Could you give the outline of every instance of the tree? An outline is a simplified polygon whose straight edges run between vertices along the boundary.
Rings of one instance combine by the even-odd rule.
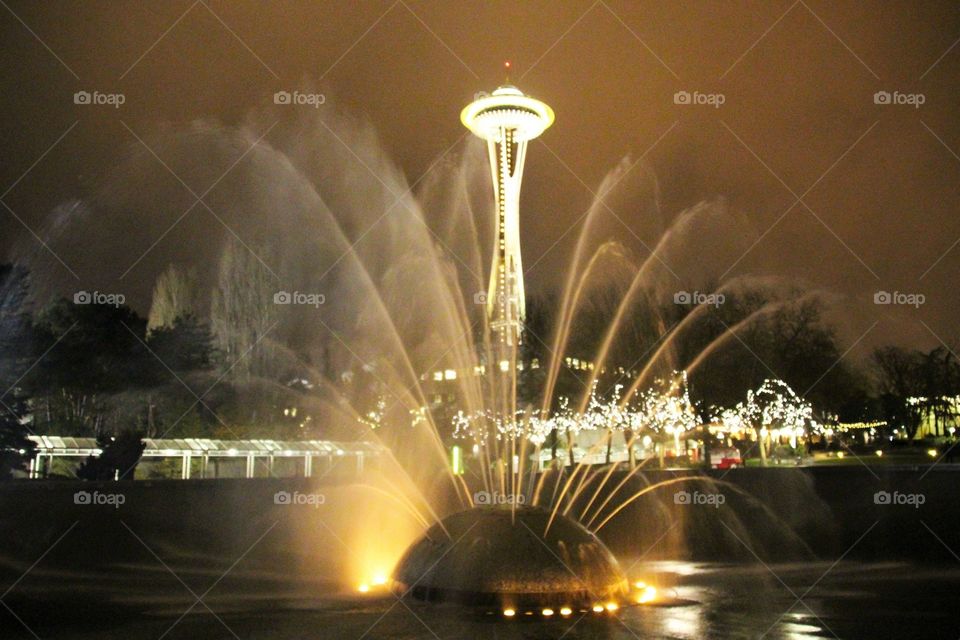
[[[48,428],[75,435],[84,434],[98,435],[104,431],[108,407],[106,401],[110,394],[153,385],[162,376],[169,376],[144,345],[146,321],[124,305],[102,304],[80,304],[61,298],[41,313],[35,325],[36,337],[35,367],[30,372],[27,385],[37,399],[43,401],[43,415]]]
[[[24,399],[16,395],[12,397],[7,397],[0,408],[0,480],[7,480],[12,477],[14,471],[26,471],[29,460],[35,456],[36,444],[28,438],[30,431],[25,423],[27,415],[26,403]]]
[[[805,432],[806,428],[816,426],[813,417],[813,409],[809,402],[798,396],[788,384],[781,380],[767,379],[755,390],[749,390],[745,401],[738,404],[735,408],[722,410],[714,420],[720,422],[729,427],[749,426],[755,431],[760,452],[762,465],[767,466],[767,446],[771,439],[778,440],[782,437],[788,437],[795,448],[797,438]]]
[[[928,415],[932,420],[933,433],[938,436],[947,434],[950,426],[957,423],[957,397],[960,392],[960,368],[952,350],[941,345],[923,356],[922,374],[924,382],[924,405]]]
[[[238,240],[230,237],[221,256],[217,286],[213,293],[211,312],[211,323],[219,352],[224,356],[224,364],[233,379],[245,380],[253,376],[262,376],[266,374],[270,363],[270,349],[263,339],[274,324],[275,312],[274,296],[278,293],[273,276],[255,254]]]
[[[672,441],[675,451],[679,455],[682,440],[686,434],[696,429],[700,422],[696,409],[689,396],[686,373],[675,372],[669,378],[656,380],[653,386],[642,393],[637,402],[639,408],[637,418],[631,426],[630,433],[642,433],[651,437],[658,445],[659,466],[664,467],[666,445]]]
[[[96,439],[101,452],[98,457],[90,456],[82,463],[77,472],[77,477],[86,480],[134,480],[136,466],[138,465],[146,446],[142,439],[140,434],[132,430],[125,430],[114,437],[102,435]]]
[[[30,347],[32,339],[32,327],[27,310],[27,302],[29,294],[29,274],[25,269],[9,264],[0,265],[0,480],[10,479],[16,470],[25,470],[28,462],[34,456],[36,444],[28,438],[30,430],[27,424],[29,417],[29,399],[25,389],[20,383],[23,372],[29,369]]]
[[[189,316],[200,317],[200,302],[194,273],[183,270],[172,264],[159,275],[153,290],[152,300],[148,318],[147,330],[151,331],[161,328],[173,326],[176,320]]]
[[[889,425],[903,428],[909,438],[914,439],[926,416],[932,417],[935,434],[946,433],[947,425],[956,422],[956,405],[954,400],[960,390],[960,367],[949,349],[939,347],[927,353],[916,350],[909,350],[894,346],[878,348],[873,354],[874,370],[879,386],[882,411]]]
[[[816,298],[797,296],[797,292],[769,292],[761,290],[748,290],[739,292],[726,292],[726,301],[715,309],[710,309],[675,341],[681,352],[680,362],[687,366],[708,348],[708,355],[690,372],[692,393],[705,405],[728,406],[736,403],[746,389],[756,389],[767,379],[773,377],[780,379],[822,409],[858,420],[863,410],[865,387],[857,374],[844,360],[834,329],[823,320],[822,303]]]
[[[200,323],[193,315],[188,315],[176,317],[170,324],[151,330],[147,339],[147,344],[161,362],[176,372],[209,370],[213,365],[213,337],[207,325]]]
[[[885,418],[890,426],[899,426],[905,429],[908,438],[913,438],[921,425],[923,418],[923,407],[915,400],[922,396],[924,389],[922,371],[922,363],[917,352],[893,346],[877,348],[873,355],[873,361],[881,392],[881,404]]]

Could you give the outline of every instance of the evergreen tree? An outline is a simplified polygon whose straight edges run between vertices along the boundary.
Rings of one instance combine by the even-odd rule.
[[[52,428],[73,435],[99,434],[106,429],[105,420],[109,410],[107,400],[113,394],[153,385],[159,380],[169,378],[169,374],[144,345],[146,322],[128,307],[105,304],[79,304],[62,298],[40,314],[36,324],[37,356],[43,354],[31,371],[28,382],[36,397],[45,399],[45,414]]]
[[[16,470],[25,470],[36,449],[35,443],[28,439],[29,399],[20,382],[24,372],[30,368],[31,341],[31,325],[27,309],[29,290],[29,276],[27,270],[8,264],[0,265],[0,480],[9,479]]]
[[[175,318],[171,324],[152,330],[149,334],[147,343],[150,348],[165,365],[176,372],[202,371],[212,368],[214,350],[213,337],[208,326],[200,323],[192,314]]]
[[[86,480],[133,480],[135,476],[135,470],[141,458],[146,446],[139,433],[131,430],[126,430],[114,437],[102,435],[97,440],[101,453],[99,457],[89,456],[78,468],[77,477]]]
[[[27,414],[27,400],[19,394],[12,391],[6,394],[0,406],[0,480],[6,480],[11,478],[14,471],[25,471],[29,461],[35,454],[36,444],[28,438],[30,431],[26,424]]]

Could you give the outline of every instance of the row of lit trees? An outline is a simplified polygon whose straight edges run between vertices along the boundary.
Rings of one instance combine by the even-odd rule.
[[[505,418],[492,411],[458,412],[454,418],[455,436],[481,443],[489,440],[523,439],[537,447],[543,446],[551,434],[562,433],[567,438],[569,461],[574,465],[573,446],[581,432],[597,431],[606,433],[607,459],[609,463],[613,435],[618,432],[623,434],[630,456],[630,465],[635,466],[634,445],[638,438],[655,444],[662,467],[666,450],[671,444],[678,453],[683,449],[683,442],[697,433],[703,422],[694,404],[690,399],[686,374],[677,371],[670,378],[655,381],[652,386],[630,398],[623,398],[621,386],[616,387],[610,397],[603,399],[594,391],[584,412],[578,414],[564,401],[557,411],[547,416],[521,409],[511,418]],[[753,432],[758,443],[762,464],[766,464],[771,443],[786,437],[795,448],[800,438],[820,429],[820,425],[814,418],[813,407],[782,380],[767,379],[757,388],[748,391],[744,400],[731,407],[715,409],[712,421],[730,432]]]
[[[701,406],[737,404],[747,389],[757,389],[768,378],[780,378],[823,410],[849,421],[861,420],[871,393],[872,371],[858,370],[844,354],[845,350],[825,315],[822,299],[813,294],[776,283],[754,282],[724,287],[722,305],[675,304],[671,296],[651,290],[635,294],[625,310],[619,308],[624,292],[605,289],[593,292],[578,304],[568,340],[559,355],[554,353],[551,337],[557,329],[559,301],[549,296],[528,300],[527,339],[521,346],[523,360],[547,363],[556,357],[570,356],[593,363],[601,351],[613,318],[620,314],[617,327],[602,364],[599,393],[608,396],[617,384],[631,384],[641,372],[648,379],[669,377],[672,370],[687,370],[691,398]],[[555,405],[563,397],[579,399],[587,382],[582,372],[563,368],[555,389]],[[519,394],[522,400],[538,406],[542,389],[542,369],[523,372]]]
[[[724,302],[715,306],[672,304],[652,291],[639,293],[622,318],[617,334],[602,366],[604,370],[592,392],[598,397],[609,397],[620,384],[631,384],[638,375],[669,377],[670,369],[688,370],[689,396],[700,410],[703,421],[721,417],[709,407],[727,407],[726,418],[750,425],[759,420],[742,412],[762,414],[767,409],[757,408],[772,389],[768,379],[779,379],[796,399],[808,414],[815,405],[819,422],[884,422],[912,439],[924,423],[938,436],[951,436],[960,424],[960,366],[954,349],[944,346],[927,351],[890,346],[878,348],[864,366],[857,365],[825,317],[824,301],[818,294],[775,282],[753,281],[723,286]],[[564,354],[590,362],[600,350],[600,345],[623,294],[612,290],[600,290],[579,305]],[[548,362],[555,356],[548,346],[555,327],[557,300],[533,298],[528,305],[528,324],[533,335],[522,347],[524,358]],[[585,391],[585,375],[577,370],[561,368],[553,406],[560,409],[564,398],[578,399]],[[542,386],[542,369],[521,372],[520,398],[537,407]],[[548,437],[548,445],[555,447],[563,431]],[[748,389],[755,397],[745,398]]]

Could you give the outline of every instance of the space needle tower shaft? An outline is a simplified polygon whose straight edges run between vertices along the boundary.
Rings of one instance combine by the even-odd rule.
[[[541,134],[554,121],[554,113],[548,105],[525,94],[513,86],[505,85],[469,104],[461,113],[461,122],[476,135],[487,141],[488,151],[495,201],[496,229],[486,303],[486,312],[496,339],[502,346],[515,346],[520,343],[525,313],[525,300],[519,231],[519,202],[522,177],[528,142]]]

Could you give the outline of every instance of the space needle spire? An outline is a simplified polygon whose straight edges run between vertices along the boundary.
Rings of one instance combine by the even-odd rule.
[[[496,232],[486,304],[486,312],[498,343],[502,346],[516,346],[520,342],[525,312],[525,298],[519,234],[519,200],[522,176],[528,141],[537,137],[554,122],[554,112],[548,105],[527,95],[512,85],[506,83],[491,94],[479,97],[461,111],[461,121],[471,132],[487,141],[496,210]],[[505,68],[509,74],[510,63],[506,62]]]

